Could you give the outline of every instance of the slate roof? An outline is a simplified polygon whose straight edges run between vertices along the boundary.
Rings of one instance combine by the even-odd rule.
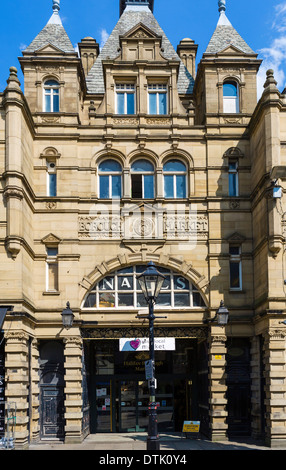
[[[138,7],[138,9],[126,8],[123,13],[100,53],[89,73],[86,80],[87,84],[88,92],[94,94],[103,94],[105,90],[102,61],[108,58],[113,59],[118,56],[118,48],[120,47],[119,36],[125,34],[139,23],[143,24],[158,35],[162,36],[162,48],[164,49],[163,56],[167,59],[174,59],[181,60],[163,31],[159,25],[151,11],[147,7],[143,8]],[[178,92],[181,94],[189,94],[193,93],[194,79],[180,60],[180,62],[178,81]]]
[[[58,13],[54,12],[52,16],[47,24],[43,29],[36,37],[28,47],[22,52],[28,53],[32,53],[36,51],[49,44],[51,44],[65,53],[75,53],[75,50],[63,26]]]
[[[205,54],[215,54],[220,52],[226,48],[230,45],[232,45],[241,51],[246,54],[255,54],[255,53],[242,38],[229,21],[223,11],[220,16],[217,26],[211,39],[206,50]]]

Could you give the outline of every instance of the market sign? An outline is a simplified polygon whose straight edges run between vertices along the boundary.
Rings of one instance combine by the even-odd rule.
[[[125,351],[149,351],[149,338],[119,338],[119,350],[124,352]],[[158,351],[158,350],[165,351],[175,351],[175,338],[163,338],[154,338],[154,349]]]

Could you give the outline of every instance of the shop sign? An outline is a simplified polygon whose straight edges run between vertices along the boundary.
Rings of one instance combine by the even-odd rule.
[[[200,421],[184,421],[183,426],[183,428],[182,432],[185,433],[199,433],[200,425]]]
[[[149,351],[149,338],[120,338],[119,343],[119,351]],[[171,351],[175,350],[175,338],[160,338],[154,338],[154,349],[158,351],[158,350],[165,351]]]

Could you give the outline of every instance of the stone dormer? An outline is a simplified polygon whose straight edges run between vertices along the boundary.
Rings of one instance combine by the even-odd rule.
[[[215,124],[247,124],[257,104],[256,93],[252,93],[256,86],[256,82],[257,74],[261,61],[257,59],[257,55],[234,28],[226,15],[226,0],[219,0],[219,20],[200,63],[198,67],[195,89],[196,101],[197,107],[196,111],[198,124],[206,123]]]

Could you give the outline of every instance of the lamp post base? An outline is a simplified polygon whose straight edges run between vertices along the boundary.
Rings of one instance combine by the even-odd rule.
[[[151,451],[156,450],[160,450],[160,442],[158,437],[154,438],[148,436],[147,439],[147,450]]]

